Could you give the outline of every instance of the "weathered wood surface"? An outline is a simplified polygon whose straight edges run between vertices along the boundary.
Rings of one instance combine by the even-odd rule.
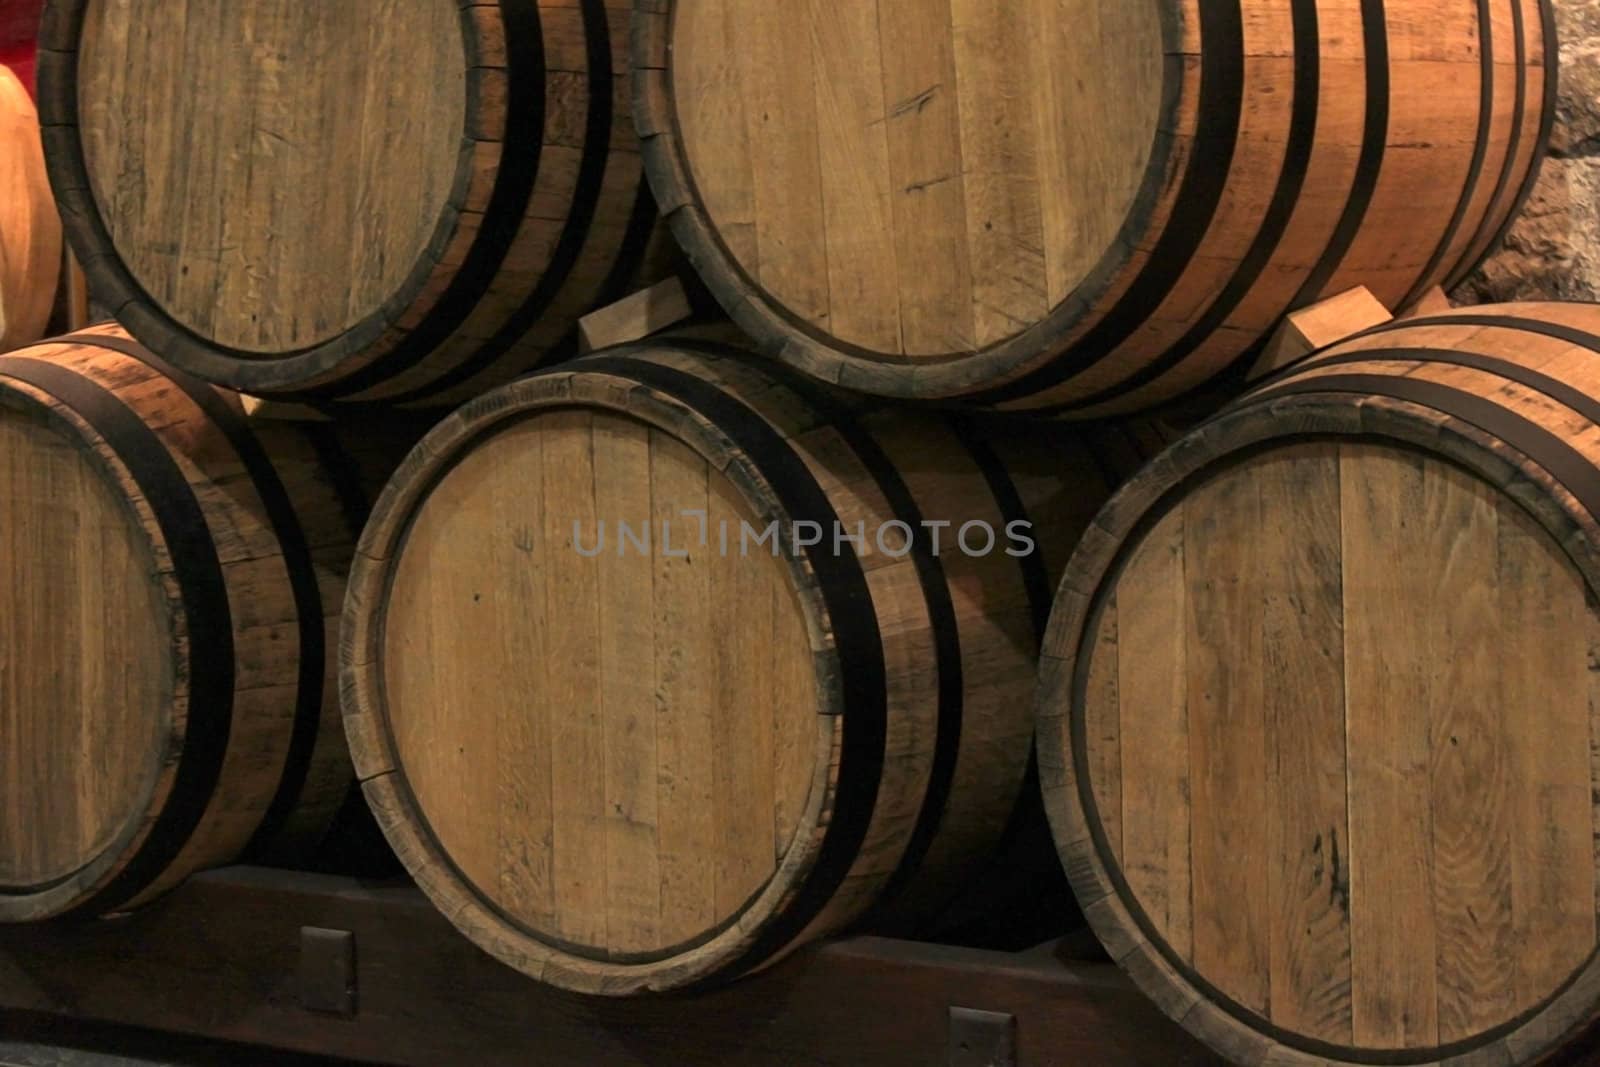
[[[600,0],[526,0],[504,5],[435,0],[352,0],[335,4],[193,0],[156,5],[60,0],[50,4],[40,45],[40,97],[52,180],[95,294],[147,345],[194,374],[252,393],[441,406],[460,402],[547,359],[572,354],[578,318],[659,277],[663,251],[627,106],[629,10]]]
[[[951,399],[1082,418],[1149,407],[1246,368],[1283,314],[1364,284],[1388,307],[1402,307],[1432,285],[1459,280],[1493,243],[1528,191],[1554,117],[1555,47],[1549,0],[1240,0],[1108,4],[1097,0],[895,0],[877,6],[822,0],[773,5],[726,0],[638,0],[635,51],[638,120],[651,182],[678,237],[713,292],[766,352],[831,381],[886,396]]]
[[[1094,508],[1159,440],[1131,430],[1103,435],[971,431],[943,419],[864,409],[782,368],[742,361],[740,352],[669,339],[615,350],[507,386],[461,409],[425,440],[379,502],[352,575],[343,669],[347,728],[367,797],[417,880],[473,938],[527,973],[567,988],[616,995],[671,989],[745,973],[860,919],[869,908],[936,911],[994,846],[1016,805],[1029,763],[1034,655],[1050,582]]]
[[[1108,949],[1171,1014],[1230,1058],[1246,1062],[1355,1064],[1397,1054],[1455,1066],[1532,1063],[1600,1016],[1600,677],[1593,669],[1600,651],[1600,305],[1525,304],[1464,309],[1373,328],[1278,375],[1150,465],[1102,512],[1063,581],[1046,647],[1039,700],[1041,772],[1060,852],[1079,900]]]
[[[337,703],[335,639],[346,574],[372,487],[398,459],[394,430],[357,429],[342,438],[278,424],[247,422],[235,398],[164,365],[113,327],[102,327],[0,356],[0,692],[0,922],[37,920],[75,911],[111,912],[143,903],[197,869],[235,861],[249,846],[310,849],[327,829],[353,784]]]

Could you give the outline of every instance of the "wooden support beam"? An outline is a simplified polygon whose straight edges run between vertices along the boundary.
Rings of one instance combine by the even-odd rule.
[[[246,416],[253,419],[297,421],[331,422],[332,418],[323,412],[306,405],[241,394],[240,399]]]
[[[1164,1017],[1110,963],[1081,963],[1043,952],[1008,954],[864,937],[808,949],[756,977],[698,995],[624,1000],[587,1000],[550,990],[498,963],[465,940],[413,887],[376,888],[348,879],[237,867],[197,877],[153,908],[116,920],[0,928],[0,1039],[19,1019],[53,1017],[145,1028],[304,1053],[415,1067],[468,1062],[476,1067],[522,1067],[527,1063],[633,1065],[723,1063],[928,1065],[952,1062],[952,1022],[1024,1065],[1209,1067],[1220,1062]]]

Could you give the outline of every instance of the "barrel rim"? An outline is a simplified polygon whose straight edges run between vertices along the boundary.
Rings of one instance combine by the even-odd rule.
[[[72,871],[36,886],[0,886],[0,923],[34,921],[72,912],[99,893],[145,847],[160,812],[174,789],[179,762],[167,756],[183,747],[188,715],[174,716],[174,709],[187,706],[191,696],[187,679],[170,671],[164,683],[171,696],[154,709],[159,717],[153,733],[161,742],[149,755],[151,766],[135,799],[126,805],[122,825],[107,843]],[[5,359],[0,357],[0,410],[33,420],[51,432],[83,446],[79,454],[96,470],[118,501],[126,521],[139,535],[167,610],[165,616],[153,621],[164,628],[169,645],[176,651],[188,629],[185,610],[172,573],[174,563],[171,551],[154,519],[142,514],[129,491],[135,480],[110,443],[83,417],[40,387],[5,376]],[[7,355],[27,357],[57,344],[47,341]]]
[[[1244,402],[1173,447],[1125,488],[1105,508],[1062,578],[1045,647],[1036,699],[1045,806],[1060,858],[1092,928],[1120,966],[1168,1014],[1210,1047],[1239,1062],[1332,1063],[1347,1067],[1423,1064],[1460,1065],[1480,1063],[1487,1047],[1502,1050],[1508,1063],[1519,1056],[1530,1059],[1559,1048],[1593,1018],[1600,1001],[1600,943],[1564,984],[1510,1021],[1458,1042],[1398,1051],[1339,1046],[1292,1034],[1233,1002],[1168,945],[1131,892],[1105,839],[1090,791],[1081,711],[1094,624],[1104,606],[1103,594],[1145,531],[1187,485],[1261,452],[1315,439],[1367,440],[1417,451],[1467,471],[1530,514],[1583,576],[1591,592],[1600,589],[1600,522],[1584,512],[1534,460],[1457,416],[1414,402],[1380,396],[1354,402],[1350,394],[1309,389],[1301,394]]]
[[[1069,294],[1040,320],[1000,342],[971,351],[923,357],[873,351],[828,335],[796,315],[752,277],[727,246],[704,210],[678,121],[670,60],[678,0],[636,0],[632,40],[635,112],[646,174],[672,233],[707,288],[762,353],[819,379],[875,395],[909,400],[947,398],[1003,385],[1056,360],[1062,346],[1134,261],[1139,242],[1160,212],[1176,157],[1185,93],[1183,44],[1185,8],[1181,0],[1141,0],[1158,8],[1163,50],[1163,78],[1160,113],[1152,132],[1152,146],[1144,177],[1120,229],[1099,260]]]
[[[444,255],[460,235],[473,178],[473,159],[479,130],[492,115],[485,106],[485,70],[479,62],[484,44],[470,5],[460,4],[459,15],[463,40],[463,69],[466,74],[464,120],[454,182],[442,205],[432,236],[400,286],[363,319],[324,342],[283,353],[253,352],[210,342],[175,319],[138,281],[122,261],[94,193],[81,136],[78,79],[78,42],[91,0],[53,0],[46,8],[40,29],[37,76],[39,113],[48,176],[62,215],[63,230],[95,294],[135,338],[180,368],[207,380],[242,390],[280,391],[313,384],[359,358],[375,355],[374,349],[409,311],[432,303],[426,293]]]
[[[754,514],[785,523],[789,511],[764,476],[709,419],[682,402],[611,371],[586,369],[581,362],[572,369],[537,374],[501,387],[458,410],[425,437],[386,486],[364,531],[348,583],[341,644],[340,679],[346,731],[357,774],[382,830],[419,886],[471,940],[503,961],[552,985],[580,992],[616,994],[680,989],[722,977],[775,925],[816,868],[828,832],[837,789],[830,777],[844,733],[839,662],[829,613],[799,553],[784,555],[790,583],[809,630],[818,699],[816,756],[805,807],[771,877],[729,917],[695,940],[646,955],[605,958],[581,954],[594,948],[572,945],[510,917],[453,862],[407,783],[388,717],[384,673],[385,613],[400,556],[414,520],[436,486],[479,443],[523,421],[557,410],[609,411],[666,431],[705,457],[713,469],[732,482]]]

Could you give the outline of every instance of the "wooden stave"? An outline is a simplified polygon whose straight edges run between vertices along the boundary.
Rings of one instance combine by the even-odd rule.
[[[1179,256],[1184,265],[1150,298],[1123,300],[1131,286],[1151,287],[1146,272],[1120,268],[1121,252],[1186,243],[1172,220],[1195,214],[1189,201],[1211,199],[1198,214],[1213,224],[1224,184],[1237,184],[1229,165],[1206,177],[1187,148],[1200,136],[1212,141],[1241,135],[1221,129],[1244,115],[1224,116],[1206,102],[1239,91],[1245,72],[1218,67],[1204,78],[1223,87],[1207,90],[1199,72],[1169,65],[1161,128],[1151,170],[1189,159],[1182,184],[1207,187],[1205,195],[1178,190],[1179,176],[1148,181],[1122,237],[1078,293],[1020,334],[975,354],[920,361],[908,372],[897,361],[808,328],[761,289],[727,251],[702,205],[677,130],[669,69],[673,0],[638,0],[634,39],[635,108],[650,181],[686,257],[728,312],[766,353],[823,380],[878,396],[941,401],[1082,420],[1124,414],[1195,396],[1216,379],[1237,391],[1271,324],[1253,325],[1250,337],[1219,352],[1204,352],[1267,286],[1290,230],[1306,225],[1298,198],[1316,145],[1310,142],[1318,117],[1318,51],[1294,49],[1295,114],[1270,132],[1297,156],[1274,170],[1278,186],[1254,213],[1261,227],[1220,296],[1202,300],[1205,311],[1178,315],[1192,327],[1175,345],[1140,348],[1136,332],[1170,305],[1191,302],[1219,271],[1199,258],[1238,235],[1201,232]],[[1547,0],[1507,0],[1511,7],[1492,14],[1515,24],[1516,47],[1527,53],[1536,34],[1541,44],[1538,65],[1528,53],[1517,57],[1513,134],[1496,173],[1481,174],[1493,123],[1480,116],[1474,161],[1467,167],[1455,216],[1442,233],[1427,235],[1438,250],[1401,288],[1347,262],[1381,180],[1389,112],[1369,109],[1360,170],[1345,208],[1319,224],[1332,233],[1317,263],[1298,268],[1302,292],[1278,309],[1279,316],[1366,280],[1399,306],[1436,283],[1466,277],[1505,233],[1532,192],[1553,128],[1557,66],[1554,8]],[[1161,4],[1168,59],[1212,59],[1217,49],[1201,49],[1199,36],[1230,39],[1243,33],[1230,6],[1183,2]],[[1381,46],[1385,66],[1367,64],[1371,84],[1388,86],[1388,40],[1376,27],[1383,3],[1362,4],[1367,42]],[[1480,71],[1492,75],[1503,44],[1490,41],[1494,19],[1480,20]],[[1293,41],[1317,33],[1315,0],[1295,0]],[[1143,233],[1140,215],[1152,197],[1159,230]],[[1380,199],[1394,212],[1415,184]],[[1278,55],[1285,45],[1258,44],[1248,56]],[[1485,81],[1472,113],[1497,97]],[[1527,72],[1542,66],[1543,93],[1534,92]],[[1467,210],[1491,187],[1495,192],[1477,213]],[[1273,155],[1257,148],[1251,158],[1259,167]],[[1120,319],[1106,337],[1102,319]],[[1208,134],[1199,127],[1208,119],[1219,126]],[[1165,143],[1180,147],[1169,162]]]
[[[350,784],[350,772],[333,700],[333,631],[343,587],[340,578],[360,527],[348,525],[352,507],[323,463],[336,449],[289,425],[251,426],[225,395],[165,365],[114,327],[99,327],[13,353],[0,368],[8,408],[28,412],[85,444],[92,463],[126,492],[128,514],[151,538],[172,620],[173,721],[151,794],[110,845],[68,876],[40,887],[0,894],[0,923],[119,912],[144,905],[200,869],[233,861],[247,850],[262,857],[302,854],[322,841]],[[277,547],[267,579],[292,615],[295,653],[270,666],[277,622],[246,617],[259,611],[261,557],[249,552],[250,543]],[[133,471],[154,463],[167,467],[165,483]],[[265,780],[253,777],[263,758],[270,767]],[[135,444],[121,432],[135,428],[141,436]]]
[[[625,33],[614,25],[628,13],[593,0],[541,10],[536,0],[520,0],[497,8],[461,4],[469,103],[453,189],[430,242],[408,279],[378,311],[327,342],[268,360],[206,342],[159,308],[119,261],[94,196],[78,131],[77,42],[90,0],[48,0],[40,33],[39,94],[47,167],[68,238],[97,294],[135,337],[179,367],[206,380],[259,395],[318,404],[432,407],[461,403],[490,386],[573,354],[578,317],[669,274],[673,261],[641,171],[631,175],[631,118],[617,102],[617,84],[626,77]],[[560,183],[559,167],[541,168],[541,156],[560,141],[565,118],[552,101],[572,95],[563,70],[545,68],[547,44],[557,48],[557,61],[584,72],[584,136],[578,184],[567,190],[545,188],[545,169]],[[538,257],[543,246],[551,245],[536,282],[519,289],[504,281],[517,257]],[[552,242],[534,213],[540,196],[562,198],[567,211]],[[506,137],[506,130],[542,127],[543,139]],[[568,61],[561,48],[586,54],[587,66]],[[491,289],[511,285],[512,299]]]
[[[1541,1062],[1584,1034],[1600,1015],[1600,948],[1546,999],[1478,1038],[1396,1053],[1334,1045],[1268,1024],[1238,1007],[1164,943],[1133,898],[1115,857],[1111,857],[1092,795],[1078,706],[1087,658],[1084,641],[1119,565],[1155,516],[1192,481],[1260,450],[1316,439],[1377,440],[1444,461],[1500,491],[1543,530],[1593,591],[1600,580],[1600,496],[1570,475],[1600,468],[1600,455],[1559,455],[1583,434],[1571,425],[1571,414],[1600,427],[1600,389],[1542,375],[1509,351],[1501,358],[1473,354],[1493,346],[1483,336],[1532,334],[1571,344],[1584,358],[1600,352],[1600,304],[1525,303],[1464,309],[1378,326],[1275,375],[1162,455],[1119,492],[1101,513],[1061,582],[1043,656],[1037,700],[1042,781],[1046,808],[1063,865],[1084,914],[1108,951],[1162,1010],[1215,1050],[1237,1062],[1299,1064],[1415,1063],[1451,1067]],[[1503,386],[1545,398],[1544,420],[1566,418],[1558,428],[1516,409],[1490,382],[1473,383],[1470,393],[1425,376],[1409,387],[1416,366],[1496,376]],[[1462,411],[1462,396],[1482,402],[1476,410]]]
[[[408,457],[375,508],[351,575],[341,650],[341,687],[351,751],[370,803],[392,846],[419,885],[463,933],[502,961],[548,984],[590,994],[617,996],[712,986],[764,968],[807,942],[836,931],[870,911],[884,922],[913,923],[947,898],[951,879],[981,859],[1009,820],[1027,768],[1031,739],[1026,718],[1002,787],[983,790],[884,767],[882,724],[822,739],[806,816],[775,875],[746,909],[699,940],[640,959],[605,959],[522,927],[503,913],[455,867],[408,786],[382,696],[383,607],[409,524],[431,489],[473,444],[525,415],[559,407],[607,407],[694,438],[720,471],[748,494],[760,521],[816,516],[790,508],[796,496],[777,481],[771,461],[755,464],[725,435],[728,427],[651,377],[651,369],[689,378],[750,404],[749,412],[776,433],[837,425],[856,406],[843,398],[830,399],[779,368],[757,371],[724,346],[670,340],[654,346],[627,346],[590,356],[572,367],[519,380],[455,412]],[[808,561],[791,557],[788,562],[807,617],[826,720],[841,723],[845,714],[885,716],[881,692],[874,713],[870,689],[892,683],[870,680],[865,694],[856,679],[863,674],[882,679],[882,667],[865,667],[835,620],[847,618]],[[883,806],[860,794],[862,768],[877,776],[872,788],[911,790],[918,798],[917,831],[894,830]],[[923,599],[930,657],[949,655],[932,630],[957,623],[948,606],[938,607],[927,573],[900,579],[901,595]],[[929,833],[941,810],[979,810],[991,833],[979,842],[948,831]],[[1049,580],[1030,578],[1026,559],[1016,578],[1020,616],[1037,613],[1040,629]],[[888,454],[869,429],[858,429],[846,447],[879,452],[855,471],[876,486]],[[919,693],[928,721],[928,747],[949,757],[956,738],[948,721],[931,722],[934,692]],[[1047,545],[1050,564],[1058,571],[1070,546],[1056,538]],[[874,872],[872,858],[887,849],[899,859]],[[903,485],[887,490],[886,499],[921,499]],[[1005,477],[1005,469],[985,464],[978,477]],[[1128,442],[1134,462],[1151,441]],[[997,511],[1010,520],[1016,504],[998,501]],[[813,822],[824,808],[835,814],[824,827]],[[884,889],[891,886],[900,893],[883,908]],[[961,636],[947,633],[959,657]],[[1110,468],[1130,461],[1119,453]],[[829,787],[830,773],[846,785]],[[916,441],[902,433],[901,449]],[[858,595],[874,602],[863,583]]]

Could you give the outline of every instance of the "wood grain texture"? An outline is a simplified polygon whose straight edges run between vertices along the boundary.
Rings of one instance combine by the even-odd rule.
[[[240,5],[214,0],[193,0],[151,8],[108,0],[87,5],[79,51],[79,93],[85,115],[83,151],[95,198],[118,255],[139,285],[182,326],[229,349],[264,355],[321,345],[367,317],[399,287],[426,246],[450,195],[467,105],[459,8],[454,2],[399,3],[381,0],[314,6],[288,2]]]
[[[1193,958],[1196,968],[1216,976],[1218,987],[1249,1010],[1264,1013],[1268,1007],[1269,954],[1267,858],[1268,819],[1237,819],[1236,812],[1264,810],[1267,805],[1266,686],[1232,668],[1233,662],[1262,663],[1266,630],[1256,615],[1259,587],[1243,577],[1262,570],[1250,556],[1257,547],[1271,549],[1258,532],[1264,524],[1264,504],[1257,483],[1249,479],[1222,479],[1185,499],[1182,525],[1186,620],[1182,671],[1187,680],[1189,745]],[[1137,671],[1142,668],[1132,648],[1122,651],[1123,670]],[[1124,723],[1124,743],[1131,749],[1137,742],[1134,724]],[[1235,907],[1219,910],[1213,902],[1231,900]]]
[[[511,6],[382,0],[312,7],[286,1],[243,7],[214,0],[187,0],[152,11],[128,0],[65,0],[55,5],[40,71],[49,165],[74,244],[98,293],[138,337],[190,372],[260,395],[429,406],[455,403],[545,361],[573,354],[579,318],[666,274],[627,105],[629,12],[597,0],[531,0]]]
[[[1186,630],[1189,614],[1184,576],[1184,529],[1181,515],[1153,530],[1144,550],[1150,554],[1145,564],[1119,592],[1116,617],[1118,686],[1115,705],[1098,710],[1097,717],[1117,716],[1116,765],[1106,764],[1107,782],[1095,786],[1114,799],[1114,819],[1121,827],[1121,854],[1128,856],[1127,872],[1154,921],[1176,945],[1193,946],[1191,828],[1185,814],[1159,802],[1158,795],[1170,789],[1186,794],[1191,787],[1186,686],[1174,683],[1185,671]],[[1120,708],[1125,704],[1153,717],[1164,717],[1167,727],[1152,743],[1123,748]],[[1141,668],[1137,658],[1121,659],[1122,640],[1142,656],[1146,648],[1159,657],[1164,649],[1174,670],[1168,677]],[[1117,793],[1110,793],[1112,772],[1119,784]],[[1106,648],[1102,630],[1100,649]]]
[[[1443,816],[1444,797],[1436,797],[1430,780],[1433,706],[1454,694],[1435,691],[1433,680],[1444,661],[1471,653],[1434,638],[1455,614],[1444,601],[1456,592],[1447,583],[1420,532],[1437,527],[1447,539],[1456,535],[1454,526],[1433,524],[1453,517],[1427,511],[1428,500],[1449,494],[1449,474],[1386,448],[1367,456],[1356,450],[1341,459],[1342,516],[1345,587],[1349,823],[1353,1017],[1360,1047],[1432,1047],[1440,1042],[1437,1022],[1439,933],[1435,912],[1434,819]],[[1473,573],[1456,580],[1481,580]]]
[[[1399,1054],[1437,1063],[1535,1063],[1600,1015],[1596,920],[1596,680],[1592,666],[1600,534],[1593,470],[1600,468],[1600,305],[1523,304],[1424,314],[1372,330],[1275,377],[1146,468],[1102,514],[1066,570],[1045,650],[1038,709],[1045,792],[1063,862],[1103,942],[1160,1004],[1219,1052],[1244,1062],[1357,1064]],[[1187,893],[1188,923],[1174,922],[1172,899]]]
[[[13,887],[46,884],[77,872],[85,858],[103,851],[148,799],[170,725],[159,712],[173,701],[175,681],[166,652],[174,637],[165,596],[151,577],[157,573],[153,550],[119,495],[72,441],[12,412],[0,425],[1,495],[6,500],[8,520],[0,537],[6,617],[4,682],[0,704],[11,711],[0,720],[5,758],[3,818],[0,824],[0,880]]]
[[[55,299],[62,247],[61,225],[49,189],[41,146],[38,114],[26,88],[12,71],[0,64],[0,353],[38,340],[46,330]]]
[[[248,424],[231,399],[190,377],[173,377],[111,326],[0,357],[0,493],[7,518],[0,533],[0,572],[7,619],[0,683],[0,791],[0,923],[124,910],[150,900],[197,870],[234,861],[249,847],[260,855],[307,854],[326,833],[353,783],[337,711],[331,639],[362,512],[341,484],[379,479],[351,451],[336,459],[306,431],[287,423]],[[368,426],[355,449],[374,455],[397,442]]]
[[[379,506],[352,580],[343,664],[348,733],[369,800],[417,881],[468,936],[505,962],[554,986],[618,996],[721,982],[767,967],[796,948],[874,914],[906,922],[948,901],[1000,840],[1022,788],[1032,740],[1033,600],[1127,460],[1061,470],[1055,447],[1099,450],[1094,440],[959,427],[935,418],[853,411],[852,402],[742,360],[739,350],[668,340],[618,349],[512,384],[460,410],[421,445]],[[1052,565],[1007,554],[1006,526],[1031,519]],[[924,520],[941,522],[942,550],[934,553]]]
[[[1282,814],[1269,821],[1266,844],[1268,985],[1274,1018],[1287,1029],[1336,1044],[1351,1042],[1351,966],[1348,868],[1351,845],[1347,822],[1350,798],[1345,774],[1348,659],[1341,602],[1341,448],[1332,444],[1302,448],[1293,460],[1263,466],[1258,486],[1262,523],[1255,535],[1259,553],[1251,567],[1266,579],[1261,612],[1266,807]]]
[[[640,2],[634,62],[647,169],[674,232],[719,301],[767,353],[825,380],[882,396],[947,400],[1082,419],[1149,408],[1237,372],[1286,314],[1363,284],[1385,305],[1398,308],[1472,265],[1519,206],[1547,141],[1555,56],[1544,40],[1547,0],[1390,0],[1382,4],[1332,0],[1123,3],[1106,0],[1031,0],[998,8],[965,0],[885,0],[875,8],[836,0],[776,7],[733,0],[704,4]]]
[[[542,934],[598,952],[654,953],[686,939],[676,928],[688,915],[714,928],[739,910],[775,870],[774,807],[803,808],[810,777],[777,794],[773,781],[774,734],[800,731],[815,715],[814,682],[780,689],[773,664],[810,658],[805,635],[777,563],[700,553],[694,521],[655,505],[690,488],[683,505],[738,524],[722,489],[709,501],[707,462],[641,422],[614,415],[558,412],[527,420],[472,452],[441,481],[413,521],[386,614],[387,692],[400,762],[439,842],[478,885],[518,887],[532,853],[549,869],[554,890],[507,902],[512,916]],[[543,816],[519,804],[510,820],[496,814],[497,776],[477,771],[491,761],[542,781]],[[669,672],[692,675],[705,690],[668,701],[648,668],[660,662]],[[661,518],[680,544],[619,550],[619,537],[661,536]],[[703,869],[698,900],[663,900],[668,889],[685,889],[681,868]],[[560,625],[527,626],[523,589],[543,591],[532,610]],[[687,595],[676,572],[704,571],[702,596]],[[681,835],[704,818],[695,848],[680,852]],[[653,591],[660,576],[671,599],[658,605]],[[607,551],[588,559],[597,548],[603,518]],[[749,713],[770,704],[765,724]],[[483,693],[473,679],[495,680]]]
[[[673,85],[686,157],[713,227],[733,250],[752,206],[758,246],[740,265],[774,300],[846,344],[917,358],[994,345],[1044,317],[1093,268],[1120,227],[1143,175],[1158,118],[1160,79],[1145,77],[1160,60],[1160,30],[1154,5],[1065,11],[1055,2],[1029,2],[998,11],[962,0],[903,0],[877,6],[815,0],[772,8],[744,3],[686,7],[675,13]],[[747,129],[726,151],[734,109],[707,105],[721,97],[744,99]],[[715,46],[731,28],[746,62],[730,76]],[[723,187],[724,174],[749,176]]]

